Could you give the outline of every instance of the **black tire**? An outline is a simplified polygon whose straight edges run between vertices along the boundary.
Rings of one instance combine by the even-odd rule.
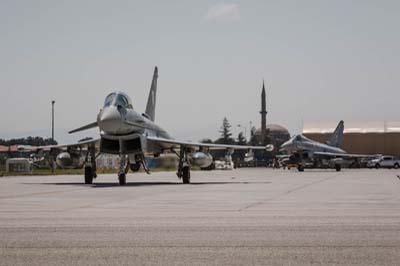
[[[304,166],[302,165],[298,165],[297,169],[298,169],[299,172],[304,172]]]
[[[86,166],[84,169],[85,184],[92,184],[93,182],[93,174],[92,167],[90,166]]]
[[[119,180],[119,183],[121,186],[126,185],[126,174],[122,173],[124,174],[119,174],[118,176]]]
[[[377,169],[379,169],[381,167],[380,164],[376,164],[375,167]]]
[[[336,164],[335,166],[335,170],[338,172],[341,171],[341,165],[340,164]]]
[[[189,184],[190,182],[190,168],[189,166],[185,166],[184,168],[183,166],[182,173],[182,180],[183,184]]]
[[[395,164],[394,165],[394,169],[398,169],[399,168],[399,164],[397,163]]]

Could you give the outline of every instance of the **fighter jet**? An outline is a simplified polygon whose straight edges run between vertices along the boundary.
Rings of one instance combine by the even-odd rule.
[[[298,171],[304,171],[305,166],[309,164],[313,165],[315,167],[326,165],[333,167],[338,171],[341,171],[342,165],[349,160],[357,161],[358,159],[371,157],[369,155],[353,154],[349,154],[341,148],[343,138],[344,122],[340,121],[331,138],[325,144],[314,141],[302,135],[296,135],[286,142],[282,144],[280,150],[286,152],[288,155],[280,161],[285,165],[297,165]]]
[[[261,146],[248,146],[209,144],[195,142],[175,140],[165,130],[155,123],[158,68],[155,67],[145,112],[141,114],[137,111],[128,95],[122,92],[113,92],[106,96],[103,106],[97,116],[96,121],[80,127],[69,132],[72,133],[98,127],[101,136],[97,139],[89,140],[70,145],[59,145],[52,148],[62,148],[68,150],[58,155],[56,162],[64,168],[74,161],[72,157],[81,156],[78,151],[85,151],[84,162],[85,184],[91,184],[96,176],[96,157],[100,154],[114,154],[119,156],[118,180],[120,185],[125,185],[127,170],[137,171],[142,167],[149,174],[149,170],[146,164],[145,155],[157,157],[164,153],[175,153],[179,161],[177,175],[184,184],[190,183],[190,174],[191,164],[206,168],[212,164],[213,159],[209,152],[213,149],[226,150],[227,155],[232,154],[235,149],[246,149],[250,154],[252,150],[273,150],[273,145]]]

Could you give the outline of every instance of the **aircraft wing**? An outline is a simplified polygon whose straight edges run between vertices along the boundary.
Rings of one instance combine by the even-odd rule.
[[[323,157],[336,158],[343,158],[347,159],[354,158],[373,158],[376,156],[374,155],[370,155],[356,154],[340,153],[322,152],[314,152],[313,154],[315,157],[315,155]]]
[[[61,149],[71,147],[80,147],[92,145],[99,145],[100,141],[99,137],[98,139],[92,139],[81,141],[76,143],[68,144],[52,145],[42,146],[36,147],[36,150],[42,150],[47,151],[53,149]]]
[[[208,148],[211,150],[237,149],[244,150],[242,149],[249,150],[268,150],[272,148],[273,150],[273,146],[272,146],[267,145],[267,147],[261,146],[250,146],[234,145],[220,144],[202,143],[198,142],[182,141],[171,139],[162,138],[150,136],[149,137],[148,135],[147,140],[156,144],[160,144],[160,146],[163,146],[169,148],[178,148],[181,146],[189,147],[193,148],[204,147]]]

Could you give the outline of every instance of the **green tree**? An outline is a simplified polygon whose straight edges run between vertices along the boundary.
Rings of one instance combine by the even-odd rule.
[[[246,145],[247,143],[247,142],[243,134],[243,132],[240,132],[238,135],[237,140],[237,144],[240,145]]]
[[[255,132],[256,132],[256,128],[253,126],[250,130],[250,144],[254,146],[258,144],[257,143]]]
[[[10,146],[13,145],[25,145],[40,146],[53,145],[57,145],[57,142],[53,140],[50,138],[45,139],[41,137],[34,137],[30,136],[25,138],[12,139],[8,140],[0,139],[0,145]]]
[[[221,135],[221,136],[216,142],[216,143],[223,144],[234,144],[235,142],[236,141],[232,138],[232,134],[230,131],[231,126],[227,118],[225,116],[220,130],[219,131]]]

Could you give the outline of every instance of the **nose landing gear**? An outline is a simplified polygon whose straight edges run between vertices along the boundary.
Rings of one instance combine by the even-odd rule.
[[[131,164],[129,158],[133,158],[129,156],[131,155],[120,154],[119,170],[118,175],[119,183],[121,186],[126,185],[126,175],[130,169],[134,172],[139,171],[141,166],[143,167],[144,171],[148,174],[150,174],[150,171],[147,166],[144,155],[142,154],[138,154],[134,156],[135,163]]]
[[[126,174],[128,171],[129,163],[127,163],[127,156],[125,155],[120,155],[119,168],[118,177],[119,183],[121,186],[126,185]]]

